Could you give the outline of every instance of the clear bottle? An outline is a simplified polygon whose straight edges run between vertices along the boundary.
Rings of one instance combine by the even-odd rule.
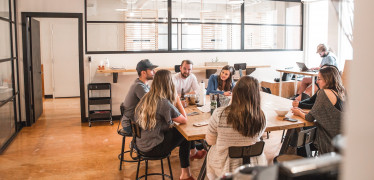
[[[211,115],[212,115],[214,111],[217,107],[217,102],[215,98],[215,95],[212,95],[214,96],[210,96],[213,98],[209,101],[211,101],[210,107],[211,111]]]
[[[180,98],[182,106],[185,108],[187,107],[187,103],[185,97],[184,89],[182,87],[181,97]]]
[[[105,69],[110,69],[110,63],[108,58],[106,58],[105,63]]]

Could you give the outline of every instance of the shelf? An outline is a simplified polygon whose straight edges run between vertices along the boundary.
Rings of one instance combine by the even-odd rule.
[[[91,105],[97,105],[106,104],[110,104],[111,102],[111,98],[109,97],[90,97],[88,100],[88,104]]]
[[[89,116],[89,118],[94,119],[111,119],[111,111],[109,110],[104,110],[100,111],[90,111]]]

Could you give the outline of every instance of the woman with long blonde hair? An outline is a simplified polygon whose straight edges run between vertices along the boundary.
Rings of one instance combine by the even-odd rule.
[[[141,138],[136,138],[136,146],[142,154],[152,157],[164,156],[170,153],[175,147],[179,146],[179,157],[182,170],[181,172],[180,179],[185,179],[192,180],[190,169],[189,158],[190,144],[173,126],[174,122],[183,123],[187,123],[187,118],[186,113],[177,95],[172,79],[171,72],[167,70],[160,70],[156,72],[149,92],[145,95],[143,97],[138,104],[135,111],[135,121],[141,128]]]
[[[260,89],[258,80],[250,76],[244,76],[239,79],[233,90],[232,97],[232,104],[226,107],[221,107],[215,110],[209,121],[209,127],[206,136],[206,140],[208,144],[212,145],[208,153],[207,166],[207,175],[209,179],[215,179],[221,176],[226,172],[231,172],[242,164],[242,159],[230,159],[228,153],[228,148],[231,146],[247,146],[252,145],[259,141],[266,127],[266,121],[265,116],[261,108],[261,104]],[[250,160],[254,164],[267,165],[266,157],[263,154]]]

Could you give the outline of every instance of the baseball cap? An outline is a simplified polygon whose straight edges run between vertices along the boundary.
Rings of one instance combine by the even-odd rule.
[[[159,66],[157,65],[153,65],[148,59],[144,59],[140,61],[139,61],[137,65],[136,69],[138,73],[142,71],[146,71],[148,69],[153,69]]]

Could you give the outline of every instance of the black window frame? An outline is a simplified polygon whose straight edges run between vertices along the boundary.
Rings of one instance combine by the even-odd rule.
[[[301,21],[301,25],[274,24],[265,24],[245,23],[244,16],[245,4],[245,0],[241,6],[241,23],[210,23],[204,22],[206,23],[200,22],[172,22],[172,0],[168,0],[168,22],[162,22],[130,21],[87,21],[87,0],[84,0],[85,16],[85,51],[86,54],[127,54],[150,53],[181,53],[216,52],[260,52],[283,51],[303,51],[304,47],[303,48],[304,14],[304,4],[299,0],[270,0],[270,1],[293,2],[299,2],[301,5],[301,16],[300,14]],[[168,50],[162,50],[148,51],[150,50],[142,51],[88,51],[87,40],[87,24],[91,23],[126,23],[157,23],[168,24]],[[241,36],[240,34],[241,40],[240,49],[222,50],[184,50],[180,49],[174,50],[172,48],[172,25],[176,24],[178,29],[178,24],[206,24],[229,25],[241,25]],[[245,29],[244,29],[246,25],[274,26],[295,27],[301,27],[300,49],[245,49],[244,45],[245,35]]]
[[[9,18],[0,17],[0,21],[4,21],[9,23],[10,49],[10,57],[8,58],[0,59],[0,63],[11,62],[12,72],[12,76],[11,74],[13,89],[12,96],[6,99],[7,100],[0,101],[0,107],[4,106],[10,102],[13,102],[14,114],[15,132],[6,142],[0,149],[0,154],[2,153],[14,138],[19,131],[20,131],[22,127],[21,116],[20,93],[19,92],[19,72],[18,53],[18,49],[17,26],[17,17],[16,4],[16,0],[8,0],[9,10]],[[17,78],[15,78],[15,73],[17,73]],[[18,111],[18,116],[17,114]]]

